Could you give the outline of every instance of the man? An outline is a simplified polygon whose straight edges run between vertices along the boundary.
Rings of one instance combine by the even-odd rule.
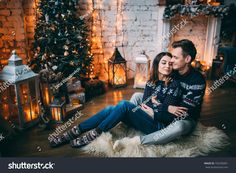
[[[177,41],[172,44],[172,57],[171,61],[173,64],[173,69],[178,72],[176,79],[180,81],[181,88],[182,92],[182,101],[179,106],[175,106],[171,105],[168,106],[168,113],[162,115],[164,116],[170,113],[176,116],[173,122],[165,128],[159,131],[141,137],[137,136],[133,138],[129,138],[124,140],[120,140],[116,141],[114,145],[114,149],[119,149],[126,143],[151,144],[164,144],[169,142],[180,137],[181,136],[190,134],[194,130],[200,115],[203,98],[205,92],[206,84],[205,80],[202,74],[191,67],[191,63],[195,58],[197,52],[195,47],[191,40],[184,39],[183,40]],[[132,97],[130,101],[135,104],[140,103],[140,99],[143,94],[141,93],[135,93]]]

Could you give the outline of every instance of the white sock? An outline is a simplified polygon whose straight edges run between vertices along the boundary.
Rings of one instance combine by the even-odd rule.
[[[140,137],[138,136],[134,136],[136,137],[130,138],[127,137],[120,140],[116,140],[113,146],[113,150],[118,151],[119,151],[124,148],[125,148],[126,145],[139,145],[141,144]]]

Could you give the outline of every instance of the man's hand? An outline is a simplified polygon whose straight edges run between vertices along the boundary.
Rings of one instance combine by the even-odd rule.
[[[187,113],[187,111],[188,109],[184,107],[175,106],[169,105],[168,108],[168,112],[175,115],[176,117],[177,115],[177,117]]]
[[[154,119],[154,113],[153,109],[148,106],[145,104],[141,104],[141,109],[149,115]]]
[[[157,96],[153,96],[151,99],[152,103],[158,106],[158,105],[162,104],[156,100]]]

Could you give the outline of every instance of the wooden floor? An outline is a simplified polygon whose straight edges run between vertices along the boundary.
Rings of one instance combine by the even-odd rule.
[[[211,126],[215,126],[225,131],[225,132],[230,138],[231,145],[222,151],[210,154],[209,156],[213,156],[228,157],[236,156],[236,125],[236,86],[225,86],[215,90],[212,94],[204,97],[204,101],[202,109],[201,117],[201,121],[204,125]],[[49,134],[53,132],[53,128],[52,130],[39,131],[38,127],[35,127],[24,132],[19,135],[13,140],[5,145],[1,148],[2,156],[5,157],[13,157],[28,156],[32,157],[36,156],[45,157],[51,156],[58,157],[56,156],[71,157],[92,157],[89,155],[85,154],[79,149],[73,149],[68,145],[53,149],[49,147],[47,138]],[[137,91],[141,91],[143,90],[133,89],[131,84],[128,87],[114,90],[110,90],[103,95],[97,97],[87,103],[82,111],[84,115],[74,123],[78,123],[86,119],[94,114],[103,108],[108,105],[114,105],[118,102],[123,99],[129,100],[132,94]],[[208,80],[208,86],[211,86],[211,82]]]

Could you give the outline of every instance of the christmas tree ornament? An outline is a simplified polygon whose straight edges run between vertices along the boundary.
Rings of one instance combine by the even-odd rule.
[[[80,40],[83,38],[81,37],[83,36],[79,35],[76,37]]]
[[[42,60],[46,60],[46,54],[43,54],[42,59]]]
[[[55,56],[55,54],[51,54],[50,58],[51,57],[54,58]]]
[[[71,11],[69,10],[67,10],[68,15],[72,15]]]
[[[68,56],[69,54],[68,50],[67,52],[66,50],[64,53],[64,56]]]
[[[67,46],[68,45],[72,42],[68,39],[66,41]]]
[[[56,0],[55,3],[56,6],[60,4],[59,3],[58,0]]]
[[[74,62],[72,61],[71,60],[69,64],[72,66],[74,66]]]
[[[47,14],[45,14],[45,20],[47,24],[49,20],[49,15]]]
[[[58,67],[56,66],[52,66],[52,70],[54,71],[57,70]]]
[[[69,50],[69,47],[66,45],[63,46],[64,50]]]

